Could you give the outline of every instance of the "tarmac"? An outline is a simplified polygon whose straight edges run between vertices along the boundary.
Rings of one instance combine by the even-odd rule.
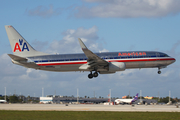
[[[0,110],[9,110],[34,111],[118,111],[135,112],[180,112],[180,108],[174,105],[146,105],[148,106],[142,105],[137,105],[133,106],[129,105],[94,105],[95,104],[91,105],[79,104],[78,105],[70,104],[67,106],[64,104],[0,104]]]

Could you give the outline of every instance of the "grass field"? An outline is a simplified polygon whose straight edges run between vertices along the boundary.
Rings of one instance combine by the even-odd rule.
[[[111,120],[130,120],[134,119],[145,120],[180,120],[180,113],[176,112],[104,112],[98,111],[100,112],[94,111],[91,112],[87,111],[12,111],[0,110],[0,120],[106,120],[104,119]]]

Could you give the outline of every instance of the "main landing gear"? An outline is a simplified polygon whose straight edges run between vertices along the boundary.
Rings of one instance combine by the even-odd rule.
[[[161,74],[160,68],[158,68],[158,74]]]
[[[98,77],[98,72],[97,71],[93,73],[92,74],[92,70],[91,72],[88,76],[89,79],[92,79],[94,77]]]

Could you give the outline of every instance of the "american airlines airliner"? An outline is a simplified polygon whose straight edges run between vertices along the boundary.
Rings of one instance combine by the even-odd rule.
[[[130,51],[126,52],[124,51],[116,52],[112,52],[94,53],[86,47],[82,40],[78,38],[80,45],[84,54],[83,53],[75,54],[49,54],[37,51],[20,35],[14,27],[10,25],[6,25],[5,27],[9,40],[12,50],[13,54],[8,54],[14,64],[20,65],[25,67],[27,68],[31,68],[40,70],[53,71],[59,72],[78,71],[88,71],[91,73],[87,76],[90,78],[96,77],[100,74],[108,74],[115,73],[118,71],[123,71],[127,69],[131,69],[138,68],[138,69],[145,68],[158,68],[158,74],[162,74],[161,73],[160,69],[164,68],[171,64],[175,62],[175,58],[173,58],[164,53],[155,51]]]

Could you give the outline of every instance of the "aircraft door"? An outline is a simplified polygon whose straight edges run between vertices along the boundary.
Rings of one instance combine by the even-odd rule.
[[[38,62],[40,67],[41,65],[42,67],[42,60],[41,58]]]
[[[160,60],[160,54],[158,53],[156,53],[156,60]]]

